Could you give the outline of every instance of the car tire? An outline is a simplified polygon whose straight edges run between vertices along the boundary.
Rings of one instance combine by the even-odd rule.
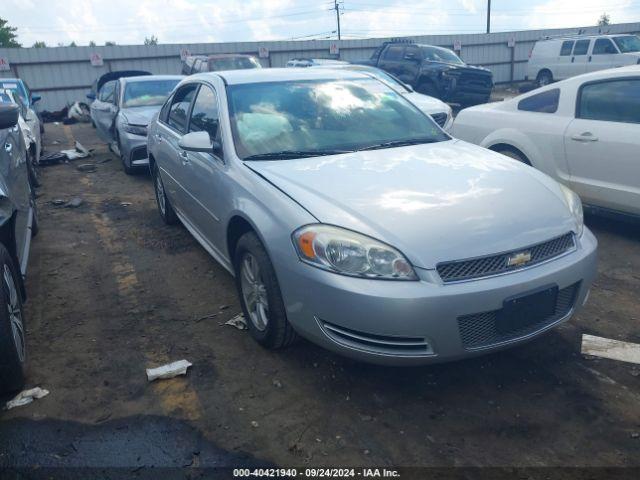
[[[122,153],[122,149],[118,136],[117,141],[117,143],[119,155],[122,163],[124,172],[128,175],[132,175],[135,173],[135,169],[127,164],[127,162]]]
[[[249,332],[256,342],[269,349],[278,349],[286,347],[295,342],[297,338],[297,334],[287,319],[285,308],[274,268],[262,243],[254,232],[247,232],[239,240],[235,250],[234,261],[235,279],[243,313],[245,317]]]
[[[156,164],[154,165],[153,172],[154,188],[157,206],[160,215],[165,224],[170,225],[176,224],[178,222],[178,218],[166,194],[159,169]]]
[[[551,84],[553,81],[553,77],[551,72],[547,70],[540,71],[537,77],[537,83],[539,87],[542,87]]]
[[[31,233],[32,237],[34,237],[39,233],[39,228],[38,209],[34,190],[30,188],[30,202],[33,214],[32,220]]]
[[[24,384],[27,358],[26,353],[26,348],[24,318],[18,273],[13,258],[4,246],[0,243],[0,389],[7,391],[19,390]]]
[[[27,168],[30,186],[34,189],[41,186],[41,184],[37,167],[35,160],[35,155],[28,150],[27,153]]]
[[[496,152],[520,162],[527,165],[531,165],[530,161],[522,154],[514,150],[508,149],[497,149]]]

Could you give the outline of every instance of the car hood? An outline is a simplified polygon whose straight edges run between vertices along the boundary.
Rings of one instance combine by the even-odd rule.
[[[550,178],[534,169],[491,151],[457,140],[439,143],[350,153],[342,155],[277,161],[250,161],[245,164],[287,194],[311,213],[318,221],[343,227],[366,234],[399,248],[415,266],[430,269],[440,262],[492,254],[528,246],[556,237],[576,229],[576,223],[565,202],[560,186]]]
[[[450,107],[445,103],[438,99],[416,92],[408,92],[403,94],[403,96],[421,110],[421,111],[430,115],[437,113],[447,113],[450,111]]]
[[[135,107],[127,108],[122,108],[120,111],[124,121],[132,125],[136,125],[147,126],[151,121],[156,113],[161,109],[161,105],[156,106]]]

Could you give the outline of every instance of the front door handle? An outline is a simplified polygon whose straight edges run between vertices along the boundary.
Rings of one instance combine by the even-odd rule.
[[[163,138],[161,134],[157,133],[156,132],[155,137],[158,142],[162,142],[163,140]]]
[[[185,151],[181,151],[179,155],[182,163],[182,165],[187,165],[190,163],[188,157],[188,153]]]
[[[575,134],[571,136],[571,139],[575,141],[582,142],[593,142],[598,141],[598,138],[594,136],[591,132],[584,132],[580,134]]]

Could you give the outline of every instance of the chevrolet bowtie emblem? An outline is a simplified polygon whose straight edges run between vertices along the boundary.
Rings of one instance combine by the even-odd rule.
[[[531,253],[527,251],[528,252],[521,252],[514,254],[510,255],[507,260],[507,266],[511,267],[514,266],[521,266],[531,261]]]

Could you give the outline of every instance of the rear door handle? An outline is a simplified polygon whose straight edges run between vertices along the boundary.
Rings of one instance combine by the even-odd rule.
[[[593,142],[598,141],[598,138],[594,136],[591,132],[584,132],[580,134],[575,134],[571,136],[571,139],[575,141],[582,142]]]
[[[188,157],[188,153],[184,150],[180,152],[179,156],[182,163],[182,165],[187,165],[190,163]]]
[[[158,142],[162,142],[163,140],[163,138],[161,134],[157,133],[156,132],[155,137]]]

